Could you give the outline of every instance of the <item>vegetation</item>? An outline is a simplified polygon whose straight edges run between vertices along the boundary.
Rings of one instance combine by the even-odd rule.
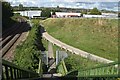
[[[28,36],[26,41],[25,41],[20,45],[18,45],[15,51],[15,55],[14,60],[13,62],[21,67],[25,67],[24,68],[36,71],[38,68],[39,58],[41,57],[40,52],[40,50],[44,50],[41,40],[40,27],[38,26],[39,24],[40,23],[36,22],[29,33],[31,35]]]
[[[95,15],[101,15],[101,13],[97,8],[93,8],[90,12],[90,14]]]
[[[21,11],[25,10],[22,8],[24,8],[22,4],[19,4],[19,10]]]
[[[41,17],[47,17],[47,18],[51,17],[51,10],[47,9],[46,10],[42,10],[41,15]]]
[[[82,69],[80,70],[84,69],[91,68],[99,65],[103,63],[99,63],[94,61],[88,60],[90,59],[83,58],[75,54],[70,54],[72,53],[66,52],[68,53],[68,57],[66,58],[65,58],[64,62],[65,60],[65,64],[67,68],[67,69],[69,72],[75,70],[79,70]]]
[[[63,42],[80,49],[96,55],[112,60],[118,61],[118,21],[115,19],[96,19],[98,18],[90,19],[84,19],[86,18],[78,19],[71,19],[73,18],[67,19],[68,18],[64,19],[57,18],[55,19],[48,19],[40,22],[44,25],[44,26],[49,34]]]
[[[94,61],[88,60],[90,59],[83,58],[80,56],[73,54],[72,54],[68,52],[65,53],[68,53],[68,57],[65,59],[64,59],[66,67],[67,67],[68,72],[78,69],[81,69],[94,67],[100,64],[102,64]],[[56,53],[55,55],[56,51],[56,50],[65,51],[61,49],[61,48],[54,45],[53,48],[54,53],[54,57],[56,57]],[[48,41],[46,41],[42,39],[43,44],[45,47],[47,51],[48,49]],[[59,68],[61,68],[62,70],[61,63],[57,66],[57,69],[59,65]],[[64,71],[61,71],[61,73],[64,73]],[[59,71],[59,69],[57,70]],[[92,64],[92,65],[91,66],[91,64]]]
[[[11,6],[10,3],[6,2],[2,2],[2,29],[3,31],[7,29],[8,28],[13,25],[14,22],[15,24],[15,21],[10,18],[13,16],[13,11]],[[9,25],[9,26],[8,27],[8,25]]]

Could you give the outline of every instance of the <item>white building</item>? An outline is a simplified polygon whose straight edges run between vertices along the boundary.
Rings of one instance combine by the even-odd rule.
[[[56,17],[80,17],[81,15],[81,13],[77,13],[65,12],[55,12]]]
[[[90,18],[102,18],[106,16],[100,15],[93,15],[83,14],[83,17]]]
[[[117,18],[118,16],[118,14],[112,13],[102,13],[103,16],[113,18]]]
[[[93,15],[83,14],[83,17],[90,18],[117,18],[118,16],[118,14],[112,13],[103,13],[100,15]]]
[[[30,18],[39,17],[41,16],[41,11],[17,11],[13,13],[20,13],[20,15],[30,17]]]

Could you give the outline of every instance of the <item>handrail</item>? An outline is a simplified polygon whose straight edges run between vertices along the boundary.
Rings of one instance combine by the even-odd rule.
[[[68,72],[64,62],[64,60],[63,60],[59,63],[58,68],[58,72],[61,73],[64,77],[67,73]],[[61,68],[62,68],[62,69],[61,70]],[[61,72],[62,71],[64,72]]]
[[[40,58],[39,60],[39,64],[38,73],[41,78],[42,76],[42,63]]]
[[[78,75],[78,70],[74,70],[69,72],[65,75],[63,76],[65,77],[77,77]]]
[[[62,64],[65,74],[66,75],[68,71],[67,70],[64,60],[62,60]]]
[[[2,79],[5,80],[12,80],[10,79],[14,80],[12,79],[18,79],[29,78],[38,77],[39,76],[38,73],[28,70],[21,68],[16,65],[14,65],[14,64],[3,59],[2,60]]]
[[[118,66],[120,63],[118,62],[114,62],[112,63],[111,63],[104,65],[92,68],[81,70],[78,71],[78,77],[118,77],[119,75],[118,76],[119,71],[119,67]]]

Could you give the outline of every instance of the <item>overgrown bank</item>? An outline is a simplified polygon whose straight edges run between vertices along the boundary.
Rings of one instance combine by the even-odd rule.
[[[103,63],[95,62],[97,61],[92,61],[88,59],[81,57],[75,54],[70,54],[72,53],[66,52],[68,53],[68,57],[66,59],[65,57],[65,61],[64,59],[67,69],[69,72],[75,70],[80,70],[94,67],[101,65]]]
[[[114,19],[100,19],[95,18],[91,19],[83,18],[79,19],[71,18],[58,18],[54,19],[48,19],[41,22],[45,27],[48,33],[52,35],[54,37],[70,45],[80,49],[96,55],[103,57],[108,59],[117,61],[118,59],[118,20]]]
[[[36,22],[31,29],[27,38],[22,44],[17,46],[15,53],[14,61],[13,62],[19,66],[21,67],[25,67],[24,68],[36,71],[38,68],[39,59],[41,55],[40,54],[40,50],[44,50],[44,48],[42,44],[41,39],[40,27],[38,22]]]

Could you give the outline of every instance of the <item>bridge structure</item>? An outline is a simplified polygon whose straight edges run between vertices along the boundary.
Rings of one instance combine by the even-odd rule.
[[[119,62],[115,62],[98,56],[94,55],[78,49],[61,42],[58,40],[49,35],[47,32],[43,32],[42,35],[43,39],[46,40],[48,47],[48,51],[41,52],[42,55],[43,53],[43,57],[41,58],[39,58],[39,65],[38,70],[39,71],[35,72],[21,68],[15,65],[14,64],[3,59],[2,60],[2,80],[14,80],[18,79],[22,80],[45,80],[49,78],[51,78],[48,80],[62,80],[66,78],[67,79],[69,78],[73,80],[115,80],[119,78],[120,78],[120,74],[119,76],[120,70],[120,66],[119,68],[120,63]],[[106,65],[102,65],[97,67],[86,69],[70,71],[69,73],[67,70],[67,68],[65,64],[64,59],[61,60],[57,66],[56,63],[56,57],[54,55],[53,46],[57,46],[61,48],[62,49],[67,52],[68,51],[72,53],[73,54],[79,55],[86,58],[96,61],[104,63],[106,63]],[[43,69],[42,68],[43,62],[46,63],[48,69],[47,73],[43,73]],[[56,70],[57,68],[57,72]]]

